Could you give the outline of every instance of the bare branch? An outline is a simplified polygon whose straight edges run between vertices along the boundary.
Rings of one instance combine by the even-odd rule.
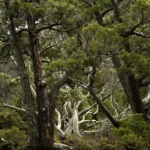
[[[138,33],[134,31],[142,24],[142,21],[140,22],[133,27],[132,26],[132,30],[131,28],[130,30],[126,32],[121,34],[122,37],[128,37],[134,34],[136,35],[137,34],[138,36]]]
[[[122,111],[119,115],[119,117],[120,115],[122,120],[124,118],[127,117],[127,111],[131,110],[131,106],[129,104],[128,107]]]
[[[68,102],[67,100],[63,106],[65,113],[63,117],[65,120],[65,118],[68,114],[67,108],[66,108],[68,104]]]
[[[78,101],[78,103],[76,105],[76,109],[78,109],[78,108],[82,102],[83,101],[84,101],[83,99],[82,101]]]
[[[58,117],[58,122],[57,126],[60,130],[61,126],[61,115],[59,111],[55,108],[55,112],[57,113]]]
[[[53,23],[55,24],[47,25],[43,26],[37,29],[36,28],[36,33],[38,33],[44,30],[49,29],[53,29],[51,28],[61,25],[58,23]]]
[[[26,110],[22,108],[21,108],[11,105],[5,103],[1,105],[0,106],[0,107],[4,107],[9,108],[16,110],[20,112],[22,112],[26,113]]]
[[[23,32],[28,32],[29,31],[28,28],[23,28],[19,30],[16,32],[17,35],[22,33]]]
[[[85,120],[85,116],[88,114],[92,114],[92,112],[90,110],[88,111],[83,115],[82,120],[79,121],[79,125],[80,124],[84,122],[90,122],[92,120],[87,120],[89,121]],[[94,121],[96,121],[95,119]]]
[[[150,38],[150,35],[144,35],[143,33],[135,32],[134,30],[133,35],[134,35],[145,38]]]
[[[64,30],[55,28],[51,28],[51,30],[52,30],[60,32],[69,32],[74,30],[78,28],[79,27],[75,27],[70,29]]]
[[[91,123],[95,122],[94,123],[99,121],[95,120],[88,120],[82,119],[84,120],[79,121],[80,124],[86,122]]]
[[[142,101],[144,105],[145,106],[149,106],[150,104],[150,84],[149,84],[147,89],[147,93],[146,97],[142,99]]]
[[[144,23],[143,18],[144,18],[143,13],[142,11],[142,17],[140,22],[134,26],[128,31],[122,34],[121,35],[121,36],[126,37],[127,37],[131,35],[135,35],[140,36],[145,38],[149,38],[150,36],[147,36],[141,33],[135,32],[135,31],[138,27]]]
[[[33,98],[36,99],[36,92],[33,86],[33,85],[30,84],[30,86]]]
[[[74,148],[71,146],[65,145],[67,144],[59,143],[54,143],[54,148],[57,149],[69,149],[67,150],[72,149]]]
[[[65,136],[65,132],[63,132],[63,130],[61,128],[61,114],[60,113],[56,108],[55,111],[57,113],[58,117],[58,121],[57,126],[55,123],[55,127],[56,129],[59,133],[61,137],[64,137]]]
[[[81,131],[81,134],[85,132],[84,131],[94,126],[99,123],[102,123],[102,121],[98,121],[96,122],[95,122],[91,124],[88,125],[85,129]]]
[[[94,84],[94,78],[96,73],[96,69],[93,65],[93,69],[90,79],[90,83],[88,87],[89,89],[89,91],[94,100],[96,101],[100,108],[112,123],[117,129],[119,126],[119,124],[110,113],[107,109],[102,102],[103,101],[99,99],[96,94],[93,88]]]
[[[146,86],[150,84],[150,79],[147,79],[139,82],[139,86],[142,87]],[[142,80],[142,79],[141,78],[141,80]]]
[[[79,112],[78,116],[82,116],[83,115],[93,108],[93,107],[97,105],[97,103],[95,103],[89,107],[85,109],[80,112]]]

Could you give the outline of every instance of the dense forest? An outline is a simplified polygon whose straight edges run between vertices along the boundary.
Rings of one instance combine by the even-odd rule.
[[[54,150],[58,149],[67,150],[71,149],[76,150],[150,150],[150,0],[0,0],[0,150]]]

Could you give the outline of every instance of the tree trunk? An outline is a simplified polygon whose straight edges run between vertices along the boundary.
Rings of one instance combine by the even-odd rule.
[[[71,118],[68,123],[68,125],[65,132],[67,136],[68,135],[71,135],[72,131],[75,135],[80,136],[81,136],[79,130],[79,121],[78,112],[78,108],[80,105],[81,101],[77,102],[70,102],[70,108],[71,114]]]
[[[144,110],[144,108],[140,95],[140,90],[138,86],[138,82],[137,82],[132,74],[131,75],[124,72],[119,71],[119,68],[122,66],[120,61],[118,57],[114,55],[113,57],[112,55],[112,60],[117,71],[118,76],[123,87],[125,93],[127,97],[128,101],[131,106],[131,108],[134,114],[135,113],[142,113],[146,121],[148,121],[148,118]]]
[[[40,46],[38,38],[38,34],[36,28],[34,18],[32,15],[28,14],[27,15],[28,31],[29,39],[31,54],[32,61],[33,65],[34,73],[34,80],[36,88],[36,99],[38,114],[38,129],[40,141],[39,142],[39,149],[45,150],[52,149],[53,149],[54,143],[54,115],[56,104],[57,97],[59,93],[60,88],[66,83],[68,79],[68,75],[66,74],[52,86],[50,94],[48,96],[47,91],[45,77],[43,68],[42,59],[40,55]]]
[[[18,44],[19,42],[18,38],[16,34],[15,27],[13,21],[13,17],[10,16],[9,18],[10,22],[10,41],[12,45],[12,48],[16,63],[17,63],[17,70],[19,74],[21,82],[23,94],[24,99],[23,99],[25,106],[27,117],[27,122],[29,127],[30,139],[30,144],[35,150],[34,146],[37,145],[38,141],[39,134],[38,136],[38,134],[36,117],[34,105],[33,106],[34,99],[31,90],[29,80],[26,69],[23,57],[23,54]],[[9,9],[9,5],[6,5],[6,8]]]
[[[52,85],[51,90],[49,96],[49,106],[48,110],[49,114],[48,112],[49,124],[49,128],[50,126],[49,131],[51,136],[50,141],[52,143],[54,143],[54,116],[56,105],[56,103],[60,88],[68,81],[68,78],[69,80],[68,74],[65,74],[62,78]]]
[[[35,24],[34,20],[31,15],[28,15],[27,17],[29,33],[29,39],[31,54],[32,61],[33,65],[34,73],[34,80],[36,88],[36,100],[38,115],[38,128],[39,138],[38,149],[40,149],[47,150],[52,148],[53,146],[53,141],[51,144],[50,139],[49,125],[48,118],[48,100],[47,91],[43,68],[42,61],[40,54],[40,48],[38,39],[38,35],[36,33],[35,28]]]
[[[118,128],[119,126],[119,124],[113,117],[109,112],[106,107],[105,107],[101,101],[96,95],[96,94],[91,86],[89,89],[90,94],[92,95],[94,100],[96,101],[100,108],[107,117],[111,122],[114,126],[114,127]]]

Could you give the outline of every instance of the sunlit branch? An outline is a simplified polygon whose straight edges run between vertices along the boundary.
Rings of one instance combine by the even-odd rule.
[[[20,112],[22,112],[26,113],[26,110],[22,108],[21,108],[11,105],[4,103],[5,104],[1,104],[0,107],[10,108],[16,110]]]
[[[145,35],[142,33],[137,32],[133,32],[133,36],[134,35],[144,38],[150,38],[150,35]]]
[[[53,23],[55,24],[47,25],[43,26],[37,29],[36,28],[36,33],[38,33],[44,30],[49,29],[53,29],[55,27],[61,25],[58,23]]]
[[[65,30],[59,29],[53,27],[50,29],[58,32],[69,32],[74,30],[78,28],[76,27],[69,29]]]
[[[23,28],[19,30],[15,33],[17,34],[21,34],[23,32],[28,32],[28,28]]]
[[[86,113],[90,110],[95,106],[98,104],[96,103],[94,103],[94,104],[87,108],[86,108],[80,112],[79,112],[78,116],[81,116]]]

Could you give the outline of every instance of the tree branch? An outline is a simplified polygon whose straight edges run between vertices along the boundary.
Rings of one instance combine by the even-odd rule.
[[[47,29],[51,29],[56,26],[59,26],[61,24],[57,23],[53,23],[55,24],[47,25],[43,26],[37,29],[36,28],[36,32],[37,34],[42,31]]]
[[[143,24],[143,11],[142,13],[142,18],[140,22],[134,26],[128,31],[120,35],[123,37],[129,37],[131,35],[136,35],[141,36],[147,38],[149,37],[146,37],[142,34],[134,31],[142,24]]]
[[[76,27],[66,30],[57,29],[52,27],[51,30],[53,30],[59,32],[69,32],[74,30],[78,28],[79,27]]]
[[[150,35],[145,35],[142,33],[137,32],[133,32],[133,36],[134,35],[145,38],[150,38]]]
[[[130,37],[128,36],[135,34],[133,35],[143,36],[139,33],[134,31],[142,24],[142,21],[136,25],[131,29],[129,29],[131,30],[121,34],[122,37]]]
[[[122,19],[120,17],[120,11],[118,6],[118,2],[117,4],[116,0],[111,0],[114,12],[115,17],[118,22],[122,22]]]
[[[16,110],[20,112],[22,112],[26,113],[26,110],[22,108],[21,108],[11,105],[5,103],[2,105],[0,105],[0,107],[4,107],[9,108]]]
[[[150,79],[146,79],[148,80],[144,80],[139,82],[139,86],[142,87],[146,86],[150,84]]]
[[[23,32],[28,32],[28,28],[23,28],[19,30],[16,32],[16,35],[21,34]]]
[[[58,117],[58,122],[57,126],[60,130],[61,126],[61,114],[60,113],[56,108],[55,111],[57,113]]]
[[[103,18],[107,13],[108,13],[114,9],[112,8],[110,8],[108,9],[103,12],[102,13]]]
[[[96,73],[96,69],[93,65],[93,69],[90,79],[90,83],[88,87],[90,93],[93,98],[97,103],[103,112],[112,123],[117,129],[119,126],[119,124],[113,117],[109,112],[100,99],[97,97],[95,92],[93,88],[94,82],[94,78]]]
[[[85,109],[80,112],[79,112],[78,116],[82,116],[83,115],[93,108],[93,107],[97,105],[97,103],[95,103],[89,107]]]
[[[8,37],[1,35],[0,36],[0,41],[3,42],[8,42],[9,38],[8,40]]]

